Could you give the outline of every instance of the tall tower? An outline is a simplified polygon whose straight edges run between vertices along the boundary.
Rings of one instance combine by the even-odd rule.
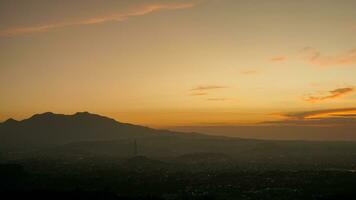
[[[138,154],[137,142],[135,138],[134,140],[134,156],[137,156]]]

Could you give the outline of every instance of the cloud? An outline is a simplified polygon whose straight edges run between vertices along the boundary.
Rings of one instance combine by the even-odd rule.
[[[270,59],[270,61],[275,62],[281,62],[287,60],[287,57],[285,56],[276,56],[278,57],[274,57]]]
[[[191,89],[190,90],[191,94],[190,92],[189,96],[202,96],[209,95],[209,91],[214,90],[222,89],[227,88],[226,86],[216,85],[201,85],[203,86],[198,86]]]
[[[340,88],[330,91],[329,91],[327,95],[319,96],[310,96],[304,99],[305,101],[314,103],[315,102],[325,101],[326,100],[338,98],[346,95],[354,91],[354,88],[350,87],[345,87],[347,88]]]
[[[191,91],[206,91],[211,90],[222,89],[227,88],[226,86],[212,85],[207,85],[203,86],[199,86],[191,89]]]
[[[206,100],[211,101],[226,101],[230,99],[225,98],[209,98]]]
[[[244,70],[239,73],[246,75],[252,75],[257,74],[260,72],[256,70]]]
[[[190,96],[201,96],[208,95],[208,93],[206,92],[194,92],[196,93],[191,93]]]
[[[321,126],[341,126],[339,125],[356,126],[356,107],[352,107],[350,108],[344,108],[330,109],[318,110],[306,111],[290,113],[283,113],[279,115],[286,118],[284,120],[264,122],[262,123],[265,124],[290,125]]]
[[[72,26],[83,25],[90,25],[104,23],[111,21],[124,21],[130,18],[130,17],[141,16],[155,12],[166,10],[171,10],[186,9],[194,7],[198,3],[188,2],[184,2],[182,3],[166,3],[148,4],[136,7],[123,12],[105,15],[106,16],[99,16],[85,19],[77,21],[64,22],[49,24],[37,25],[25,27],[18,27],[0,30],[0,37],[13,36],[25,34],[50,31],[56,29]]]
[[[287,60],[289,57],[292,58],[300,59],[314,66],[322,68],[332,67],[336,66],[340,66],[351,65],[356,64],[356,48],[350,50],[342,53],[340,53],[333,55],[326,55],[324,54],[320,51],[312,47],[307,46],[300,50],[298,52],[288,56],[277,56],[271,59],[270,61],[275,62],[279,62]]]
[[[356,119],[356,114],[334,114],[334,116],[339,117],[355,117]]]
[[[352,107],[348,108],[344,108],[330,109],[316,110],[299,112],[282,114],[280,115],[291,119],[306,119],[317,118],[335,116],[347,116],[356,114],[356,107]]]
[[[355,132],[356,128],[356,107],[352,107],[348,108],[339,108],[319,110],[312,110],[289,113],[280,113],[280,116],[284,116],[284,119],[272,121],[267,121],[259,123],[250,123],[252,122],[243,123],[233,120],[229,121],[218,119],[207,121],[204,123],[197,123],[190,126],[181,126],[174,129],[175,130],[190,132],[198,132],[215,135],[220,135],[244,138],[275,139],[284,140],[337,140],[356,141],[356,136]],[[240,116],[242,115],[234,112],[232,117],[236,116]],[[347,115],[345,116],[337,116],[339,115]]]
[[[346,52],[335,55],[324,55],[319,51],[311,47],[304,47],[300,52],[300,53],[305,61],[315,66],[325,68],[325,67],[329,67],[343,65],[347,65],[356,64],[356,49],[352,49]]]
[[[354,117],[342,117],[344,118],[336,117],[331,117],[327,118],[317,118],[313,119],[293,120],[284,120],[278,121],[266,122],[263,124],[272,124],[276,125],[293,126],[305,126],[326,127],[345,126],[356,126],[356,118]]]

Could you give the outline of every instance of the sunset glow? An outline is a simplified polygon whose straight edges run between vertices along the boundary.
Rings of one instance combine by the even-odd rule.
[[[50,112],[71,114],[80,111],[87,111],[112,117],[119,121],[155,127],[256,124],[270,121],[324,118],[354,118],[356,114],[356,31],[354,27],[356,22],[356,1],[295,1],[273,0],[266,4],[261,1],[227,0],[180,0],[116,1],[106,0],[99,4],[94,1],[64,1],[60,6],[51,1],[0,1],[0,122],[9,118],[26,119],[35,113]],[[301,117],[291,117],[289,113],[312,113]]]

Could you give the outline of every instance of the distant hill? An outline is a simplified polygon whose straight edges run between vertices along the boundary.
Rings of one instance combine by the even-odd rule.
[[[37,156],[44,157],[49,156],[79,158],[94,156],[113,156],[128,157],[136,155],[134,151],[134,141],[137,140],[137,155],[151,157],[151,158],[184,156],[177,159],[186,162],[221,162],[221,160],[233,160],[249,162],[266,161],[279,159],[288,162],[294,162],[296,158],[304,161],[318,158],[322,160],[336,159],[343,163],[345,159],[355,160],[356,156],[356,142],[336,142],[298,141],[279,141],[246,139],[212,136],[194,133],[182,133],[156,129],[119,122],[106,117],[86,112],[81,112],[71,115],[55,114],[49,113],[38,114],[21,121],[10,119],[0,124],[0,153],[7,157],[16,155]]]
[[[134,139],[152,137],[178,137],[177,133],[163,130],[157,130],[146,127],[123,123],[118,122],[113,119],[98,115],[85,112],[79,112],[73,115],[56,114],[49,112],[41,114],[37,114],[27,119],[20,121],[10,119],[0,124],[0,144],[2,148],[8,148],[25,149],[39,147],[50,147],[54,145],[61,145],[73,142],[84,141],[102,141],[126,139]],[[185,136],[189,134],[181,134]]]

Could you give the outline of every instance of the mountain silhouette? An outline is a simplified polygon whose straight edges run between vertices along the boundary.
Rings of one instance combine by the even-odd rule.
[[[137,141],[137,147],[138,155],[158,158],[159,157],[174,157],[184,155],[193,155],[182,158],[195,161],[197,156],[205,160],[216,162],[226,156],[246,160],[273,158],[308,157],[311,159],[315,157],[330,158],[343,158],[356,155],[356,146],[354,142],[289,141],[275,141],[248,139],[233,138],[207,135],[195,133],[183,133],[166,130],[159,130],[141,126],[126,123],[122,123],[110,118],[86,112],[79,112],[72,115],[56,114],[49,112],[41,114],[37,114],[27,119],[20,121],[9,119],[0,124],[0,152],[5,152],[5,155],[14,155],[23,154],[30,155],[70,157],[77,156],[132,156],[136,155],[134,141]]]
[[[243,140],[236,138],[230,138],[193,133],[184,133],[154,129],[142,126],[119,122],[113,119],[103,116],[86,112],[79,112],[72,115],[56,114],[49,112],[40,114],[36,114],[29,118],[21,121],[10,119],[0,124],[0,152],[11,152],[41,155],[71,156],[94,155],[100,156],[104,155],[109,156],[135,156],[134,141],[137,141],[138,151],[139,155],[151,156],[155,157],[164,156],[174,156],[198,152],[208,152],[235,151],[240,149],[231,149],[238,147],[244,141],[243,145],[256,140]]]
[[[146,127],[134,125],[126,123],[122,123],[110,118],[86,112],[79,112],[72,115],[56,114],[49,112],[41,114],[37,114],[27,119],[21,121],[17,121],[13,119],[9,119],[2,123],[0,123],[0,143],[2,147],[15,148],[21,148],[42,147],[65,144],[68,143],[82,141],[101,141],[140,138],[162,136],[167,137],[176,135],[176,133],[169,131],[157,130]]]

